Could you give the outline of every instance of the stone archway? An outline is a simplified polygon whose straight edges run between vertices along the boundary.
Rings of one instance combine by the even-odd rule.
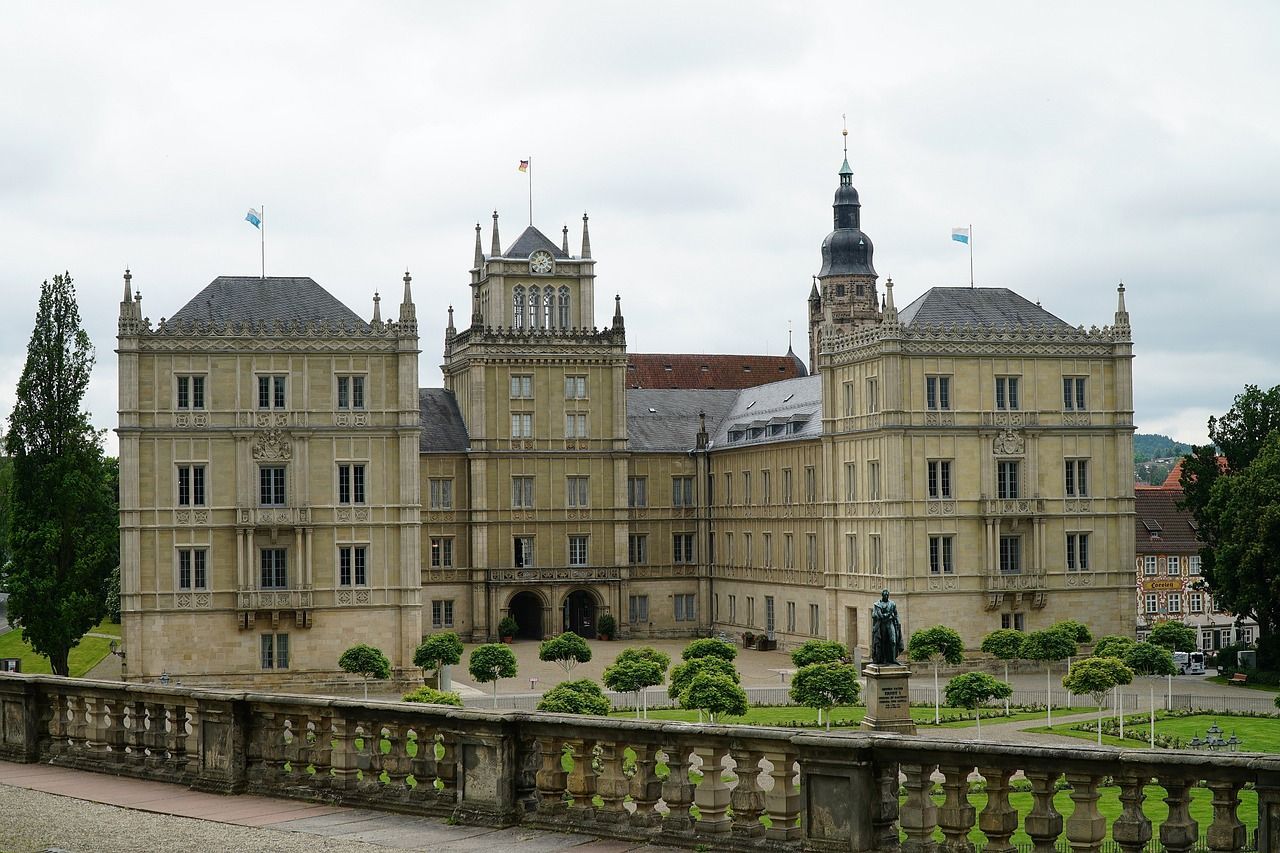
[[[509,614],[516,620],[520,629],[517,637],[524,639],[541,640],[544,636],[543,614],[544,608],[542,599],[535,592],[526,591],[518,593],[511,598],[508,609]]]
[[[563,624],[563,631],[576,633],[586,638],[594,639],[597,635],[597,615],[599,608],[599,601],[593,592],[583,589],[571,591],[565,598],[562,606]]]

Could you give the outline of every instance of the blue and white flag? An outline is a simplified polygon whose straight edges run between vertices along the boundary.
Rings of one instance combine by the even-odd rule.
[[[958,227],[952,229],[952,238],[953,240],[961,243],[968,244],[970,240],[970,227]]]
[[[251,223],[256,228],[261,229],[261,217],[257,210],[250,208],[245,216],[245,220]]]

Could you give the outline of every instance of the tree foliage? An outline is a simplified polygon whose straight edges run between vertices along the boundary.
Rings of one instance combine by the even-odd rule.
[[[1019,658],[1025,633],[1012,629],[997,629],[989,634],[984,638],[980,647],[981,651],[991,655],[998,659],[1007,661]]]
[[[69,651],[105,613],[104,595],[112,568],[118,564],[118,520],[114,468],[102,455],[101,440],[81,406],[95,360],[87,333],[82,329],[72,278],[67,273],[44,282],[4,446],[12,460],[11,495],[7,513],[7,562],[0,564],[0,584],[9,592],[8,616],[21,627],[23,638],[39,653],[48,656],[53,673],[67,676]]]
[[[680,707],[687,709],[704,711],[712,715],[713,720],[716,715],[744,716],[749,708],[745,692],[735,680],[726,676],[703,671],[692,679],[685,690],[679,694]]]
[[[9,538],[12,492],[13,468],[12,459],[0,453],[0,578],[3,578],[3,570],[9,559]]]
[[[1152,630],[1148,638],[1148,642],[1163,647],[1171,651],[1190,652],[1197,650],[1196,640],[1197,638],[1196,629],[1174,620],[1167,620],[1157,624]]]
[[[347,672],[360,675],[367,680],[371,678],[382,680],[389,679],[391,672],[391,665],[385,654],[378,648],[365,644],[357,644],[344,651],[340,657],[339,664],[340,668]]]
[[[860,689],[857,670],[853,665],[829,661],[822,661],[802,666],[794,675],[789,692],[790,698],[799,705],[824,710],[840,705],[851,705],[858,700]]]
[[[542,642],[540,647],[539,656],[540,660],[558,664],[568,675],[576,664],[588,662],[592,659],[592,652],[586,640],[578,634],[571,632],[566,632]]]
[[[740,676],[733,664],[719,657],[710,656],[688,660],[672,669],[670,681],[672,693],[678,696],[684,692],[692,681],[700,675],[718,675],[729,679],[735,683],[740,682]]]
[[[515,655],[507,645],[499,643],[479,645],[472,651],[468,661],[468,670],[473,679],[481,683],[495,682],[502,678],[512,678],[517,675],[518,667]]]
[[[733,645],[725,641],[713,638],[705,638],[691,641],[682,652],[682,659],[687,661],[699,658],[714,657],[730,662],[736,659],[738,649]]]
[[[1092,635],[1088,627],[1079,621],[1073,620],[1062,620],[1050,627],[1050,630],[1059,630],[1071,637],[1077,643],[1088,643],[1092,642]]]
[[[940,659],[949,664],[956,665],[962,663],[964,650],[962,638],[955,630],[945,626],[940,625],[918,630],[912,633],[908,646],[908,656],[913,661],[926,661]]]
[[[415,650],[413,661],[415,666],[438,673],[443,666],[459,664],[463,651],[463,645],[455,632],[439,632],[426,637]]]
[[[803,643],[791,652],[791,658],[794,665],[798,668],[803,668],[814,664],[825,663],[837,663],[850,658],[847,648],[839,642],[814,639]]]
[[[1108,657],[1088,657],[1076,661],[1062,681],[1064,687],[1073,693],[1091,695],[1097,704],[1101,705],[1107,695],[1114,687],[1131,683],[1135,673],[1119,659]]]
[[[947,682],[945,693],[948,705],[974,710],[983,706],[996,699],[1005,699],[1012,695],[1012,689],[1009,684],[986,673],[978,672],[969,672],[954,677]]]
[[[1176,675],[1178,671],[1171,650],[1145,641],[1141,643],[1132,643],[1123,653],[1122,660],[1137,676],[1165,676]]]
[[[462,707],[463,703],[459,693],[451,691],[442,691],[423,685],[403,695],[402,701],[412,703],[446,705]]]
[[[1128,650],[1135,645],[1135,641],[1129,637],[1117,635],[1107,635],[1098,639],[1093,650],[1093,657],[1111,657],[1123,659]]]
[[[603,693],[599,685],[587,678],[560,683],[546,692],[538,703],[537,710],[570,714],[608,715],[612,708],[610,701]]]
[[[1052,628],[1028,633],[1024,637],[1019,657],[1028,660],[1048,662],[1060,661],[1077,654],[1077,646],[1073,638],[1065,633]]]
[[[666,670],[657,659],[649,658],[633,657],[625,659],[620,655],[616,661],[604,670],[603,681],[606,687],[617,692],[628,693],[638,692],[652,686],[661,685],[665,679]]]
[[[644,646],[640,647],[628,647],[618,654],[615,659],[615,663],[627,662],[637,660],[644,660],[651,661],[659,665],[664,675],[671,663],[670,656],[652,647]]]

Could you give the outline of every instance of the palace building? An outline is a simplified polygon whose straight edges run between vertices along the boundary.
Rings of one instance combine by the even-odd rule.
[[[488,253],[476,225],[467,328],[458,329],[451,308],[444,331],[443,388],[419,387],[420,340],[410,275],[394,317],[359,316],[309,278],[218,277],[171,317],[152,324],[126,271],[118,337],[122,605],[128,678],[227,684],[297,684],[335,673],[340,652],[358,641],[377,645],[403,673],[424,634],[453,629],[468,641],[495,639],[500,619],[510,614],[528,639],[569,630],[592,636],[607,613],[623,638],[691,636],[716,631],[761,634],[785,647],[816,637],[837,639],[867,654],[871,605],[886,587],[898,602],[905,631],[947,623],[973,648],[994,628],[1038,629],[1065,618],[1083,619],[1098,634],[1133,633],[1132,344],[1122,285],[1111,325],[1075,327],[1006,288],[933,287],[899,309],[891,279],[880,284],[847,158],[835,193],[834,220],[809,297],[810,364],[794,356],[629,355],[620,297],[603,325],[596,318],[596,269],[585,215],[578,255],[530,225],[504,249],[495,212]]]

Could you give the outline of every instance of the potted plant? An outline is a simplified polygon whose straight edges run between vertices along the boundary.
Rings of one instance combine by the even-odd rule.
[[[616,620],[611,614],[605,613],[600,618],[598,622],[598,638],[601,640],[613,640],[616,633]]]
[[[519,626],[516,620],[512,616],[508,615],[500,620],[498,627],[498,633],[503,643],[509,644],[513,642],[514,636],[519,632]]]
[[[754,648],[756,641],[756,636],[751,630],[743,633],[743,642],[744,648]]]

